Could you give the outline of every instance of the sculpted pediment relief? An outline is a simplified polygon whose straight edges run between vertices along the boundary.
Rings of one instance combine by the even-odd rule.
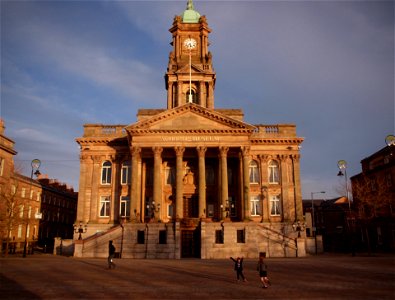
[[[253,131],[256,127],[229,117],[225,115],[189,102],[188,104],[169,110],[167,110],[152,117],[130,125],[126,127],[126,131],[133,132],[197,132],[209,133],[222,132],[243,132],[248,133]]]

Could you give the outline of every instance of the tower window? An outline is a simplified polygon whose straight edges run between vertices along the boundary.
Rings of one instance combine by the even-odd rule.
[[[189,90],[189,88],[186,93],[186,103],[189,103],[189,96],[191,93],[192,97],[192,103],[199,104],[198,101],[197,93],[192,89],[193,90]]]

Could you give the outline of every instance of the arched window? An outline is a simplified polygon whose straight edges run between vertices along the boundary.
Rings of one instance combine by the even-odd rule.
[[[189,96],[191,93],[192,97],[192,103],[199,104],[198,101],[198,96],[196,92],[192,89],[190,92],[189,88],[186,93],[186,103],[189,103]]]
[[[255,184],[259,183],[259,170],[257,162],[254,160],[250,162],[249,171],[250,183],[254,183]]]
[[[102,173],[101,184],[111,184],[111,177],[112,169],[112,165],[110,161],[105,161],[102,166]]]
[[[269,162],[268,171],[269,179],[269,183],[274,184],[280,183],[279,182],[279,166],[277,161],[275,161],[273,160]]]
[[[130,161],[126,161],[122,163],[121,174],[121,184],[123,185],[130,184],[131,165]]]

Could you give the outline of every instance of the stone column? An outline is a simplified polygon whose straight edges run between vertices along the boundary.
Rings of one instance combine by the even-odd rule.
[[[204,98],[204,93],[205,83],[202,81],[200,81],[199,84],[199,104],[204,107],[207,107],[206,100],[205,96]]]
[[[173,82],[168,82],[167,99],[167,109],[169,109],[173,108]]]
[[[290,220],[289,211],[290,206],[289,205],[288,181],[288,170],[287,166],[288,156],[286,155],[280,155],[280,171],[279,169],[281,176],[281,193],[282,213],[282,217],[283,221],[288,221]]]
[[[121,160],[120,157],[114,156],[111,157],[112,167],[112,171],[111,188],[112,202],[110,206],[110,222],[118,221],[119,219],[119,207],[120,203],[119,186],[120,173],[120,169],[119,165]]]
[[[199,160],[199,187],[198,185],[199,193],[199,217],[204,219],[205,217],[206,219],[206,186],[205,157],[205,153],[207,149],[206,147],[202,147],[198,146],[197,149]]]
[[[260,155],[259,158],[260,158],[260,162],[261,176],[262,176],[261,181],[261,190],[263,198],[263,222],[269,222],[269,216],[270,212],[269,207],[270,202],[269,195],[268,186],[269,188],[268,181],[268,161],[269,157],[266,155]]]
[[[102,160],[100,156],[92,156],[93,164],[92,181],[93,182],[92,189],[92,195],[90,201],[90,206],[87,202],[86,204],[91,207],[90,208],[87,212],[91,213],[90,214],[89,220],[92,221],[97,222],[99,213],[98,209],[100,201],[99,195],[98,194],[98,190],[101,184],[101,166]]]
[[[162,161],[161,154],[163,150],[163,148],[159,147],[153,147],[154,155],[154,181],[153,183],[154,187],[153,194],[153,200],[155,203],[155,209],[161,205],[162,195],[162,184],[161,177],[162,179],[161,173]],[[156,216],[156,211],[155,214]]]
[[[131,149],[131,154],[132,158],[131,165],[131,189],[130,196],[131,194],[130,201],[130,213],[131,219],[133,222],[137,222],[141,221],[141,207],[140,202],[141,204],[140,198],[137,196],[139,195],[138,190],[138,183],[140,179],[139,174],[140,176],[140,174],[138,166],[138,162],[140,158],[141,153],[141,149],[142,148],[133,146]]]
[[[220,153],[221,173],[221,196],[222,214],[221,218],[223,219],[226,218],[226,213],[225,209],[227,204],[228,198],[228,185],[227,164],[227,153],[229,149],[228,147],[223,147],[223,146],[219,148]]]
[[[177,220],[181,218],[183,218],[183,177],[184,173],[183,166],[183,154],[186,148],[182,147],[175,147],[176,157],[176,201],[175,205],[176,207],[175,212],[176,212],[175,216]]]
[[[245,219],[249,219],[251,215],[250,208],[250,187],[249,170],[249,166],[250,160],[249,156],[250,152],[250,148],[248,147],[242,147],[243,170],[243,190],[244,210],[244,217]]]
[[[214,109],[214,89],[213,84],[214,83],[210,82],[208,84],[208,89],[206,98],[207,100],[207,108],[212,109]]]
[[[182,89],[183,85],[181,81],[178,81],[177,84],[177,101],[176,105],[177,107],[182,105],[185,104],[186,99],[182,96]]]
[[[87,210],[89,213],[90,204],[90,200],[87,196],[88,187],[86,183],[92,181],[91,177],[93,173],[87,170],[92,169],[93,166],[89,155],[85,155],[81,154],[80,157],[80,169],[79,190],[81,191],[78,195],[78,199],[77,216],[76,221],[82,221],[84,224],[89,221],[89,215],[85,212],[85,207],[87,203]],[[88,188],[91,190],[91,187]]]
[[[294,194],[295,200],[295,204],[296,214],[297,220],[302,221],[303,221],[303,214],[302,197],[300,179],[300,156],[301,155],[297,154],[291,156],[293,163],[293,169],[294,181],[295,187],[294,185],[295,196]]]

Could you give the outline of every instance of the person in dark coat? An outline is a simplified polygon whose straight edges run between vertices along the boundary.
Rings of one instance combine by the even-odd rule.
[[[115,254],[115,252],[116,250],[112,240],[110,240],[109,243],[109,250],[108,261],[108,265],[109,269],[114,268],[116,267],[115,263],[113,261]]]
[[[269,288],[267,287],[271,284],[270,283],[267,273],[267,266],[264,261],[264,255],[260,255],[257,267],[257,270],[259,273],[260,280],[263,288]]]
[[[240,281],[240,277],[245,283],[247,281],[243,273],[243,257],[238,257],[235,259],[231,257],[229,258],[233,261],[234,261],[235,264],[234,269],[236,272],[237,276],[237,280]]]

